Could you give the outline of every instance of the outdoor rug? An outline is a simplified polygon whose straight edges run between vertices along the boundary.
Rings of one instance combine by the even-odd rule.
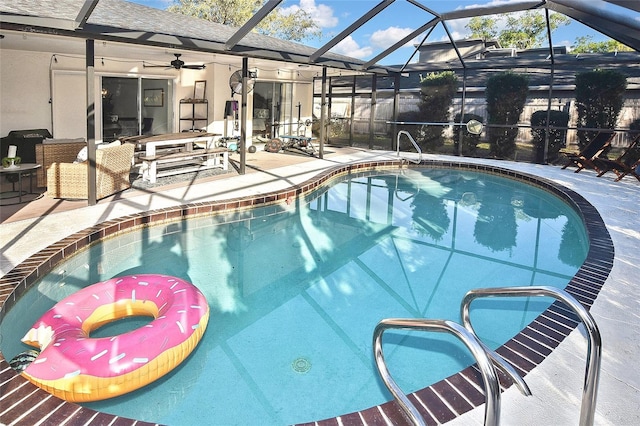
[[[229,170],[224,170],[220,168],[216,168],[193,172],[179,174],[157,178],[155,183],[151,183],[142,179],[142,175],[135,173],[130,174],[130,181],[132,185],[132,188],[139,189],[148,189],[177,184],[192,182],[214,176],[229,174],[236,174],[234,167],[230,164]]]

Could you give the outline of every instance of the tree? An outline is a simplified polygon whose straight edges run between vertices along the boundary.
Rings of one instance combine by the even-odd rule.
[[[627,86],[627,79],[626,75],[616,70],[596,69],[596,70],[577,73],[575,79],[575,90],[576,106],[578,114],[577,127],[593,129],[611,129],[615,128],[619,114],[624,104],[624,97]],[[599,132],[595,130],[578,130],[579,145],[581,149],[594,139]]]
[[[502,72],[490,77],[487,81],[485,94],[487,103],[488,127],[487,134],[490,144],[490,153],[498,158],[511,158],[517,149],[515,141],[518,133],[517,123],[525,105],[528,92],[528,78],[524,75],[511,72]],[[492,124],[499,125],[491,127]]]
[[[430,73],[425,77],[420,76],[420,99],[417,110],[408,111],[398,114],[397,121],[412,123],[445,123],[449,121],[449,113],[458,85],[457,75],[452,71]],[[406,124],[397,126],[397,131],[407,131],[418,145],[423,152],[431,151],[444,144],[443,136],[444,126],[437,124]],[[400,143],[400,149],[405,150],[414,148],[408,139],[402,139]]]
[[[205,20],[235,27],[239,27],[245,24],[264,4],[264,0],[174,0],[173,4],[167,8],[168,11],[195,17]],[[307,12],[299,8],[291,13],[283,13],[281,9],[276,8],[263,19],[255,28],[258,33],[287,40],[298,41],[315,37],[320,37],[321,33],[320,29]]]
[[[471,37],[474,38],[479,38],[484,41],[493,40],[497,39],[498,34],[497,27],[497,23],[496,19],[489,17],[483,17],[478,16],[471,18],[469,22],[465,27],[472,32]]]
[[[588,35],[586,36],[577,37],[571,49],[571,53],[597,53],[616,52],[633,51],[633,49],[615,40],[610,39],[605,41],[596,42],[592,41],[593,36]]]
[[[546,39],[547,24],[543,14],[532,11],[522,13],[506,15],[506,25],[503,30],[497,31],[498,20],[490,17],[473,17],[465,27],[472,32],[471,37],[480,38],[484,40],[497,39],[502,47],[513,47],[519,49],[527,49],[541,46]],[[556,12],[549,15],[549,25],[552,32],[562,25],[567,25],[571,22],[569,18]]]
[[[449,110],[451,106],[458,87],[458,80],[454,71],[445,71],[437,73],[430,73],[424,78],[421,77],[420,88],[420,95],[421,99],[419,105],[420,118],[423,122],[438,123],[445,123],[449,121]],[[443,140],[442,135],[444,130],[444,126],[432,125],[424,125],[418,142],[422,149],[429,150],[443,145]]]

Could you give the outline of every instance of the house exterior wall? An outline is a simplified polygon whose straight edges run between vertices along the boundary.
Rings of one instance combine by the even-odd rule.
[[[11,130],[34,129],[46,129],[51,131],[51,120],[49,74],[49,62],[52,55],[43,53],[16,51],[4,49],[0,51],[0,136],[6,136]]]
[[[454,60],[459,60],[458,54],[449,42],[442,42],[440,43],[432,43],[422,46],[419,50],[419,57],[418,61],[421,63],[440,62],[446,62]],[[458,51],[462,57],[466,57],[470,55],[481,54],[485,49],[485,43],[483,40],[476,39],[472,40],[467,40],[457,41],[456,44]]]
[[[52,72],[51,97],[52,124],[51,131],[56,138],[86,138],[86,73],[80,70],[74,71],[57,70]]]
[[[86,137],[86,118],[84,100],[86,95],[85,58],[81,55],[65,55],[48,52],[37,52],[2,49],[0,53],[0,136],[6,136],[11,130],[34,129],[47,129],[56,137],[66,138],[77,137]],[[174,92],[171,99],[166,99],[173,107],[173,120],[168,131],[180,131],[179,114],[179,99],[193,98],[195,81],[206,80],[206,97],[208,101],[208,122],[198,125],[207,131],[224,135],[224,109],[226,100],[236,99],[241,106],[241,95],[230,96],[229,77],[242,65],[239,58],[237,67],[226,63],[209,63],[204,70],[180,70],[157,68],[143,68],[141,61],[124,60],[95,57],[95,92],[100,100],[100,76],[157,78],[174,79]],[[277,63],[264,63],[249,65],[250,70],[257,70],[259,81],[293,82],[293,101],[302,105],[301,120],[311,118],[312,102],[312,77],[278,68]],[[249,93],[247,109],[247,134],[249,138],[252,133],[251,122],[252,98]],[[96,120],[96,142],[101,141],[101,120]],[[96,102],[96,117],[102,117],[102,102]]]

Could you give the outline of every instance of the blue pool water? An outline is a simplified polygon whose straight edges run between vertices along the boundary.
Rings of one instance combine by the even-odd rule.
[[[84,405],[98,410],[147,421],[175,425],[210,424],[288,424],[318,420],[371,407],[392,399],[377,376],[371,348],[373,329],[382,318],[401,317],[459,320],[459,306],[464,294],[471,288],[499,286],[550,285],[564,288],[583,261],[588,250],[584,226],[573,208],[544,190],[490,174],[440,169],[412,169],[401,172],[375,172],[344,178],[292,204],[157,226],[106,240],[71,258],[34,286],[9,310],[0,326],[1,350],[8,360],[27,348],[19,340],[39,316],[61,299],[87,285],[116,276],[143,273],[171,274],[192,281],[206,296],[211,309],[209,325],[201,343],[184,363],[160,380],[123,397]],[[454,339],[442,334],[387,332],[384,347],[389,368],[403,390],[409,393],[445,378],[474,362]],[[472,305],[472,321],[486,343],[496,348],[516,334],[552,303],[549,299],[479,300]],[[113,335],[144,324],[148,319],[133,318],[104,327],[93,335]]]

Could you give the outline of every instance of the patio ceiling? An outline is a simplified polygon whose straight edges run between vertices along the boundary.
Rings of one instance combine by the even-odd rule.
[[[20,33],[3,32],[2,48],[33,50],[43,49],[44,40],[37,35],[71,36],[79,39],[74,49],[71,44],[64,48],[83,51],[83,38],[128,44],[130,49],[117,49],[118,56],[127,55],[143,61],[163,61],[174,52],[184,53],[184,61],[199,61],[201,54],[219,54],[277,61],[284,64],[322,66],[344,70],[385,74],[401,71],[405,67],[417,70],[466,67],[467,63],[461,57],[459,63],[425,64],[409,64],[411,57],[403,67],[378,65],[380,61],[416,37],[427,34],[439,24],[444,28],[454,49],[456,44],[448,29],[447,23],[457,19],[545,8],[565,15],[635,49],[640,52],[640,21],[630,18],[640,12],[640,2],[621,0],[522,0],[441,12],[431,10],[428,1],[400,0],[411,4],[426,15],[425,24],[406,37],[389,46],[367,62],[332,53],[330,49],[388,8],[393,6],[396,0],[384,0],[372,2],[372,8],[319,49],[261,35],[251,31],[267,14],[281,4],[283,0],[269,0],[242,28],[234,28],[119,0],[4,0],[0,5],[0,29],[16,31]],[[601,6],[609,2],[630,11],[628,16],[608,12]],[[96,46],[96,56],[108,56],[109,52],[101,52],[99,42]],[[63,44],[52,41],[55,45],[50,51],[59,51]]]

